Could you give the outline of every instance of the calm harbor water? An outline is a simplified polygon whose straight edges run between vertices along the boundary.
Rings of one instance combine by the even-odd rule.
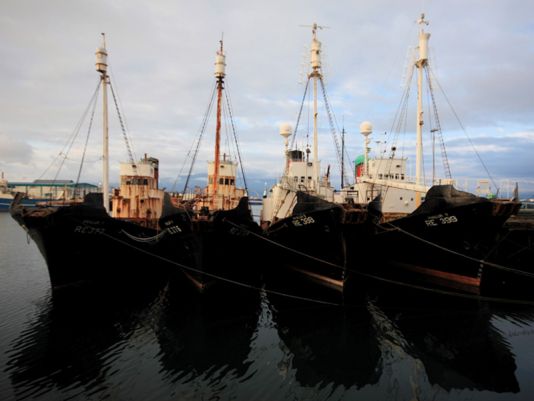
[[[7,214],[0,214],[0,400],[373,400],[531,400],[534,396],[534,308],[468,303],[446,299],[437,305],[430,302],[425,294],[395,294],[371,291],[361,296],[359,301],[342,308],[300,301],[250,290],[231,291],[236,297],[219,296],[215,299],[193,300],[185,298],[168,283],[130,291],[126,287],[109,290],[80,287],[52,293],[45,264],[35,245]]]

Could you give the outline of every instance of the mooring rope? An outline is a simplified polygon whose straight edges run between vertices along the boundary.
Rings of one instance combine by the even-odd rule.
[[[263,291],[271,294],[320,304],[334,306],[344,306],[344,304],[321,300],[287,293],[256,286],[208,272],[185,265],[149,251],[145,250],[106,233],[104,232],[99,233],[113,240],[150,256],[161,260],[172,265],[174,265],[183,269],[190,271],[218,280],[256,291]]]
[[[534,301],[518,300],[503,298],[467,294],[432,288],[421,286],[415,284],[407,283],[396,280],[389,279],[360,271],[344,267],[291,248],[253,232],[230,221],[226,220],[226,222],[235,227],[248,231],[251,235],[299,255],[330,266],[364,277],[404,287],[445,295],[490,302],[510,303],[515,304],[534,305]]]
[[[156,235],[151,237],[141,238],[142,237],[137,237],[129,233],[122,229],[121,233],[125,234],[127,237],[135,241],[143,243],[152,243],[157,242],[163,237],[167,234],[167,228]]]
[[[513,268],[508,267],[481,259],[478,259],[447,248],[440,245],[427,240],[405,230],[391,223],[383,223],[390,225],[393,229],[429,245],[441,250],[486,266],[492,267],[496,269],[506,271],[515,274],[525,276],[525,277],[534,278],[534,274],[528,272]]]
[[[235,227],[239,228],[260,239],[305,257],[336,268],[353,273],[360,276],[406,288],[414,289],[430,293],[438,294],[479,301],[509,304],[525,305],[534,306],[534,301],[482,296],[455,292],[435,288],[431,288],[390,279],[359,271],[347,268],[291,248],[253,232],[247,228],[236,224],[228,220],[224,219],[224,221]],[[189,266],[183,264],[138,247],[104,232],[99,232],[99,234],[130,248],[167,263],[198,274],[248,289],[258,291],[293,299],[319,304],[340,307],[361,307],[361,305],[353,305],[345,303],[339,303],[307,297],[261,287],[235,280]],[[88,225],[82,221],[81,225]]]

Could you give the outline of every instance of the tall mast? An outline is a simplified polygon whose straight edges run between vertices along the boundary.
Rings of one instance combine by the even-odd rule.
[[[105,34],[102,32],[102,44],[100,48],[97,48],[96,55],[96,69],[101,75],[101,79],[103,98],[103,176],[102,181],[103,201],[103,205],[107,213],[109,213],[109,140],[108,117],[107,92],[108,75],[107,74],[107,55],[105,39]]]
[[[344,167],[344,162],[345,142],[345,132],[344,123],[343,126],[342,133],[341,137],[342,143],[341,149],[342,147],[341,162],[341,188],[345,187],[344,186],[344,172],[345,174]]]
[[[424,26],[428,24],[423,13],[418,21],[421,27],[419,35],[419,57],[415,64],[417,68],[418,78],[417,108],[416,129],[416,185],[423,185],[422,179],[423,159],[423,150],[422,129],[424,124],[423,117],[423,104],[422,100],[423,94],[423,71],[428,63],[428,40],[431,34],[424,31]],[[416,194],[416,207],[421,203],[421,196],[418,191]]]
[[[318,127],[317,123],[318,111],[318,91],[317,84],[319,79],[322,79],[321,66],[321,60],[320,56],[321,50],[321,43],[317,38],[317,30],[319,27],[315,22],[312,27],[312,31],[313,37],[311,47],[311,61],[312,71],[309,75],[309,78],[313,78],[313,94],[314,98],[313,103],[313,152],[314,180],[315,188],[318,189],[319,183],[319,176],[318,143]]]
[[[213,183],[212,208],[216,203],[217,191],[218,187],[220,156],[220,140],[221,118],[222,95],[225,73],[225,56],[223,50],[223,41],[221,38],[220,45],[220,50],[217,52],[215,66],[215,75],[217,82],[217,117],[216,126],[215,149],[214,166]]]

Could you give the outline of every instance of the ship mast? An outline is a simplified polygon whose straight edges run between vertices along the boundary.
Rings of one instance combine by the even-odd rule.
[[[424,26],[429,24],[424,18],[424,12],[418,21],[421,27],[419,35],[419,57],[415,64],[417,69],[418,77],[417,107],[416,130],[416,185],[422,185],[423,153],[422,128],[424,124],[423,117],[423,106],[422,102],[423,92],[423,71],[428,63],[428,40],[431,34],[424,31]],[[418,191],[416,194],[416,207],[420,205],[421,201],[421,195]]]
[[[107,84],[109,78],[107,74],[107,55],[105,39],[105,34],[102,32],[102,43],[101,47],[97,48],[96,55],[96,69],[101,75],[101,80],[103,95],[103,176],[102,181],[103,205],[107,213],[109,213],[109,140],[108,117],[107,92]]]
[[[345,175],[344,166],[344,162],[345,142],[345,129],[343,124],[343,126],[341,140],[342,140],[342,144],[341,149],[342,147],[341,162],[341,188],[344,188],[344,173]]]
[[[318,112],[318,90],[317,85],[319,80],[322,79],[321,66],[321,60],[320,56],[321,50],[321,43],[317,38],[317,29],[320,28],[315,22],[312,27],[312,31],[313,37],[311,47],[311,63],[312,71],[309,75],[309,79],[313,77],[313,98],[314,96],[313,105],[313,163],[314,171],[313,169],[314,178],[313,182],[316,190],[318,190],[319,182],[319,173],[318,169],[319,165],[318,154],[318,128],[317,124]]]
[[[213,208],[216,204],[219,176],[220,154],[220,140],[222,95],[225,73],[225,56],[223,50],[223,39],[220,42],[220,50],[217,52],[215,66],[215,75],[217,82],[217,115],[216,126],[215,149],[214,165],[213,184],[213,192],[211,202]]]

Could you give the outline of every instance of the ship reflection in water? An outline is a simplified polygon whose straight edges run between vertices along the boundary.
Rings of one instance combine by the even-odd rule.
[[[211,400],[337,400],[341,399],[414,400],[468,399],[473,400],[514,400],[533,399],[534,385],[531,379],[534,368],[534,308],[477,304],[448,297],[432,300],[426,292],[401,293],[393,288],[374,288],[362,284],[361,297],[343,308],[294,299],[225,284],[200,296],[173,282],[139,283],[138,287],[131,286],[100,288],[83,285],[51,291],[46,267],[35,244],[24,242],[24,234],[8,216],[0,216],[0,331],[0,400]],[[328,300],[328,293],[316,294],[317,299]]]
[[[303,399],[393,399],[397,400],[458,399],[487,399],[490,392],[492,399],[519,400],[531,389],[528,375],[532,358],[516,357],[529,352],[533,341],[528,338],[534,326],[534,314],[531,310],[497,311],[487,305],[459,304],[446,299],[441,303],[422,302],[421,294],[394,296],[390,293],[365,294],[359,302],[342,308],[315,304],[251,290],[221,286],[218,294],[213,293],[206,297],[192,296],[169,282],[152,288],[136,289],[136,295],[108,289],[69,289],[43,297],[33,317],[15,339],[5,346],[7,359],[1,383],[3,394],[12,394],[14,399],[50,400],[55,399],[236,399],[241,400],[264,399],[298,400]]]
[[[299,386],[311,388],[313,392],[302,392],[304,399],[312,394],[322,400],[331,396],[334,400],[341,394],[354,392],[365,399],[390,399],[411,400],[461,398],[459,391],[469,391],[469,399],[479,399],[473,390],[479,391],[480,399],[484,399],[484,392],[505,393],[507,397],[521,390],[516,375],[517,367],[507,334],[493,324],[494,315],[488,308],[464,309],[461,305],[444,307],[417,302],[400,306],[398,301],[377,297],[352,308],[294,308],[282,306],[273,314],[280,339],[280,343]],[[522,314],[522,324],[532,324],[532,314]]]
[[[160,349],[158,358],[166,380],[176,387],[177,398],[204,399],[207,394],[224,393],[226,387],[232,382],[246,378],[250,373],[252,362],[248,357],[251,350],[253,337],[257,327],[260,304],[259,292],[237,289],[239,296],[229,297],[223,291],[233,289],[221,287],[222,294],[211,293],[208,297],[190,297],[176,291],[170,291],[161,312],[155,333]],[[184,392],[180,387],[188,383],[193,384],[192,388],[186,388]]]
[[[151,310],[158,294],[157,289],[145,289],[134,297],[121,291],[112,291],[101,287],[96,292],[93,286],[89,288],[69,288],[56,292],[50,298],[43,302],[33,321],[9,347],[6,374],[10,377],[16,399],[58,399],[73,397],[84,398],[86,394],[104,392],[110,388],[109,381],[115,379],[112,372],[119,368],[121,354],[127,351],[133,341],[139,341],[147,327],[145,321],[152,314]]]

